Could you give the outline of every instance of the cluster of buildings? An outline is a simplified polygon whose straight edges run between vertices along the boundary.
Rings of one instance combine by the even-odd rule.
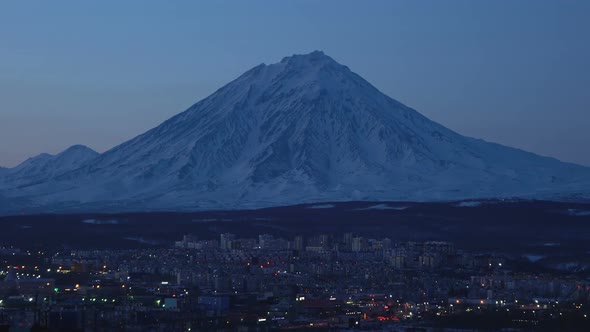
[[[453,326],[477,317],[474,324],[501,324],[505,327],[535,327],[539,324],[565,324],[569,321],[590,325],[590,283],[587,275],[532,271],[521,271],[518,260],[498,254],[462,251],[449,242],[395,242],[388,238],[374,239],[351,234],[319,234],[311,237],[297,236],[287,239],[271,234],[262,234],[255,238],[243,238],[235,234],[223,233],[216,239],[202,239],[190,234],[168,247],[148,247],[131,250],[77,250],[33,251],[27,248],[0,248],[0,326],[23,326],[43,328],[50,331],[101,331],[105,330],[154,331],[242,330],[247,331],[288,330],[383,330],[407,327],[438,327]]]

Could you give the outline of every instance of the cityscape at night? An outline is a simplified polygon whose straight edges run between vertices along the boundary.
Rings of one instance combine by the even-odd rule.
[[[479,207],[472,201],[446,204],[340,203],[244,211],[170,214],[72,215],[21,216],[0,218],[6,229],[0,236],[0,324],[33,331],[207,331],[211,330],[240,331],[470,331],[474,329],[533,330],[587,330],[590,326],[590,255],[586,240],[590,231],[588,216],[583,216],[584,206],[569,203],[481,202]],[[556,218],[578,226],[577,237],[550,225]],[[512,224],[524,213],[533,220],[518,230]],[[494,222],[494,229],[480,230]],[[170,227],[161,231],[162,220]],[[450,225],[439,220],[455,220]],[[534,225],[545,225],[533,232]]]
[[[1,321],[24,328],[44,326],[63,331],[150,330],[166,331],[229,330],[239,327],[250,331],[291,330],[391,330],[416,329],[428,331],[443,327],[466,328],[515,328],[555,330],[575,327],[582,330],[590,327],[590,287],[586,273],[567,273],[555,270],[534,270],[529,263],[540,257],[519,258],[487,251],[465,251],[449,242],[438,241],[416,242],[395,242],[388,238],[365,238],[352,233],[299,236],[288,239],[262,233],[254,238],[243,238],[236,234],[223,233],[216,239],[202,239],[189,233],[169,247],[125,250],[80,250],[40,251],[25,248],[5,247],[0,249],[2,264],[0,289]]]
[[[186,332],[193,331],[254,332],[277,331],[471,332],[590,331],[590,45],[590,1],[525,0],[515,1],[428,0],[154,1],[0,1],[0,332]]]

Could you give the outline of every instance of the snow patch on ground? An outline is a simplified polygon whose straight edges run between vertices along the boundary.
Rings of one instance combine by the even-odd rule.
[[[460,202],[454,205],[456,207],[478,207],[482,205],[483,203],[479,201],[462,201],[464,202]]]
[[[590,211],[586,210],[572,209],[568,209],[566,213],[571,216],[590,216]]]
[[[271,224],[265,223],[258,223],[254,225],[260,227],[264,227],[276,230],[285,232],[289,232],[290,231],[289,228],[279,226]]]
[[[121,223],[118,220],[114,219],[105,220],[93,219],[86,219],[81,221],[83,222],[81,223],[96,225],[117,225]]]
[[[329,209],[337,207],[333,204],[320,204],[318,205],[312,205],[305,208],[309,209]]]
[[[141,238],[143,237],[126,237],[123,239],[133,241],[143,244],[153,245],[157,245],[160,243],[157,241],[152,240]]]
[[[230,222],[234,220],[227,218],[205,218],[203,219],[194,219],[191,221],[197,223],[216,222]]]
[[[370,206],[366,208],[355,209],[360,211],[365,210],[404,210],[410,207],[406,206],[392,206],[385,204],[379,204],[371,206]]]
[[[528,259],[531,262],[536,262],[546,257],[542,255],[525,255],[524,257]]]

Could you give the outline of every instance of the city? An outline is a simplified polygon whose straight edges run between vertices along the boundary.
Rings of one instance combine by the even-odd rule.
[[[585,330],[590,327],[590,283],[587,274],[531,270],[523,261],[507,255],[465,251],[445,241],[395,242],[388,238],[365,238],[351,233],[293,237],[289,239],[267,234],[247,239],[231,233],[221,233],[218,238],[202,239],[189,233],[169,247],[119,250],[92,250],[42,251],[6,246],[0,249],[2,263],[0,289],[0,326],[36,331],[181,331],[236,330],[243,331],[300,330],[323,331],[362,330],[388,331],[489,328],[551,330],[562,329]]]

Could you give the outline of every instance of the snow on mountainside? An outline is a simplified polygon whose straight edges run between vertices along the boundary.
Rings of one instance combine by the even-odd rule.
[[[268,206],[323,201],[368,200],[441,200],[495,197],[526,197],[545,198],[574,195],[586,197],[590,190],[590,169],[487,142],[462,136],[428,119],[412,109],[385,95],[359,76],[317,50],[307,55],[294,55],[272,65],[259,65],[178,115],[149,131],[65,172],[50,172],[43,180],[22,188],[27,179],[10,177],[13,187],[0,191],[0,195],[24,202],[39,209],[65,210],[76,208],[115,210],[235,208]]]
[[[56,155],[52,155],[44,153],[28,159],[19,165],[13,168],[0,171],[0,188],[5,187],[13,187],[20,188],[48,180],[54,177],[78,168],[87,162],[97,157],[99,154],[93,150],[85,146],[79,145],[75,145]]]

